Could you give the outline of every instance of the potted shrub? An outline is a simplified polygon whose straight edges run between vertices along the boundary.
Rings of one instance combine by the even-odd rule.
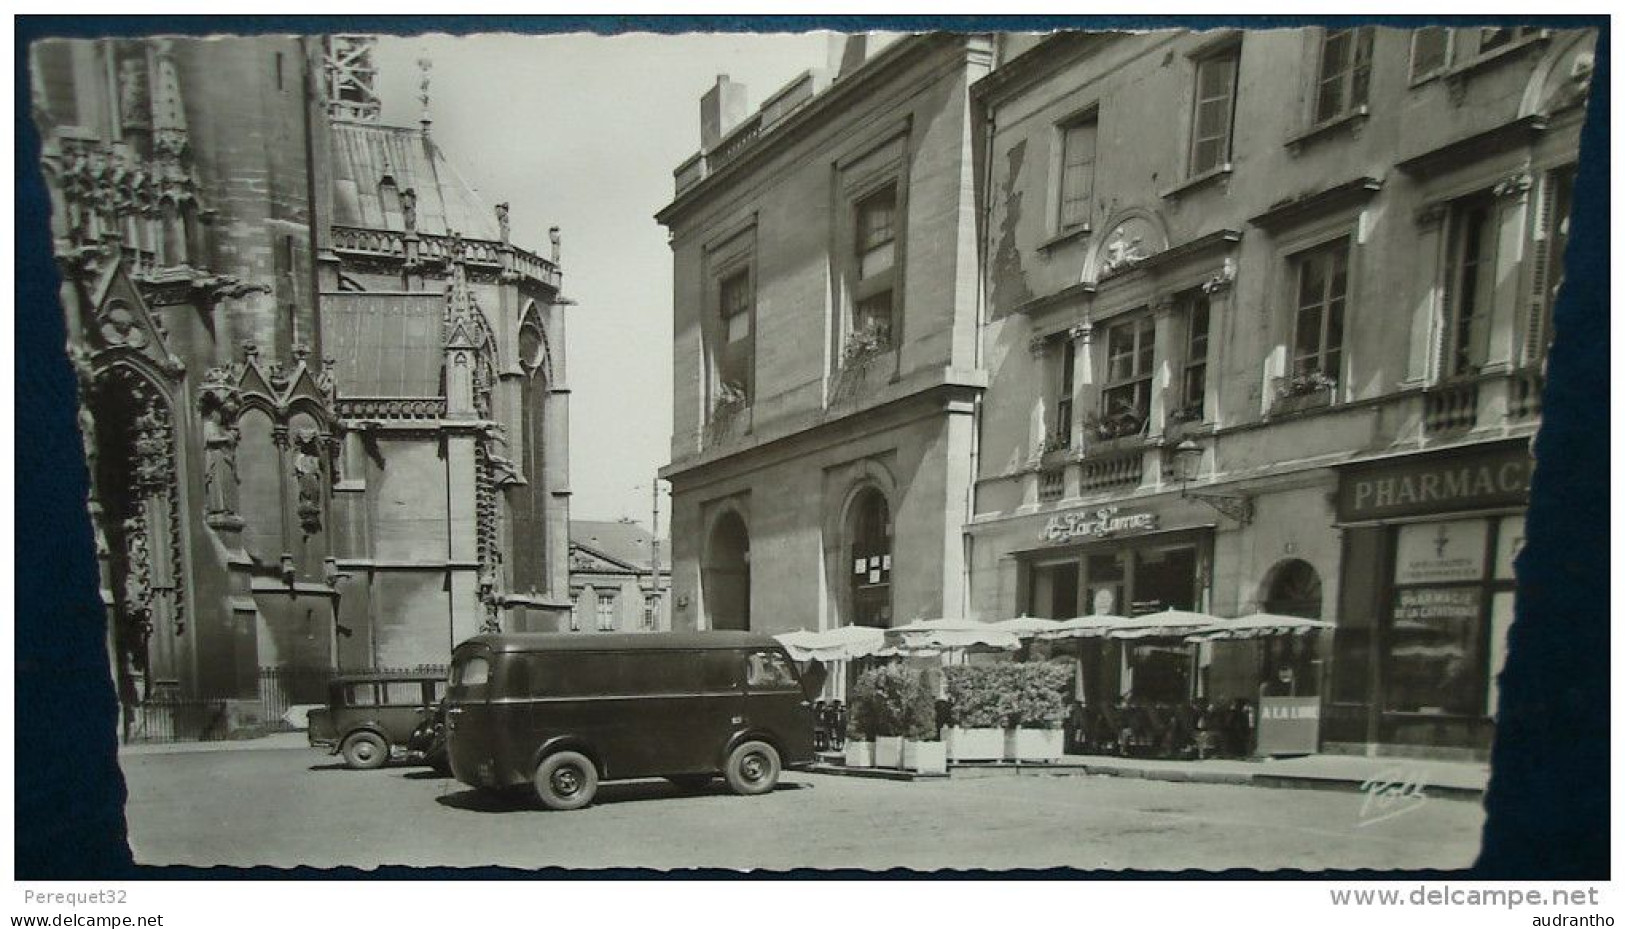
[[[851,768],[869,768],[874,766],[874,747],[871,708],[860,679],[859,684],[854,687],[850,696],[845,735],[844,764]]]
[[[874,737],[874,766],[884,768],[901,768],[904,737],[907,731],[910,695],[918,686],[916,673],[901,665],[890,664],[864,672],[859,678],[855,690],[854,703],[864,703],[868,719],[868,730]]]
[[[1010,725],[1006,758],[1015,761],[1051,761],[1059,759],[1064,753],[1064,740],[1061,726],[1065,713],[1064,693],[1071,681],[1071,671],[1063,665],[1048,663],[1025,663],[1011,666],[1012,672],[1007,693],[1008,721]]]
[[[965,665],[950,667],[945,671],[951,724],[948,731],[948,748],[951,759],[957,762],[974,761],[997,761],[1004,757],[1004,709],[1001,682],[1008,665]]]
[[[946,747],[940,739],[936,721],[936,711],[933,688],[926,672],[918,671],[913,673],[903,721],[905,732],[903,747],[902,767],[924,774],[945,774],[947,770],[947,758]]]

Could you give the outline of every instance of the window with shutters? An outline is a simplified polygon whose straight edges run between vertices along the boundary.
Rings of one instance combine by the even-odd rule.
[[[1055,396],[1054,415],[1050,434],[1045,444],[1045,451],[1071,448],[1072,443],[1072,423],[1074,408],[1073,394],[1075,386],[1076,358],[1076,341],[1068,337],[1060,343],[1058,379]]]
[[[1233,45],[1222,51],[1198,60],[1196,65],[1189,173],[1192,177],[1216,170],[1230,162],[1240,48]]]
[[[1205,397],[1208,380],[1208,369],[1211,305],[1207,294],[1197,289],[1189,294],[1181,301],[1185,326],[1184,358],[1178,406],[1171,415],[1171,419],[1181,422],[1197,422],[1205,419]]]
[[[1349,275],[1348,268],[1350,239],[1341,238],[1293,256],[1295,284],[1294,333],[1288,393],[1303,393],[1336,385],[1340,381],[1345,317],[1347,308]]]
[[[1538,367],[1544,362],[1553,338],[1553,315],[1556,301],[1565,277],[1565,254],[1569,239],[1569,225],[1574,193],[1575,166],[1568,165],[1548,173],[1543,188],[1536,230],[1537,238],[1530,311],[1526,325],[1522,361],[1525,367]]]
[[[1140,312],[1122,322],[1112,325],[1106,332],[1106,368],[1101,397],[1101,405],[1094,429],[1097,438],[1108,439],[1138,434],[1144,430],[1149,420],[1151,387],[1155,348],[1154,340],[1155,322],[1150,312]]]
[[[1410,79],[1412,83],[1418,83],[1443,72],[1449,64],[1453,30],[1446,27],[1433,26],[1421,28],[1413,31],[1411,38],[1410,63]]]
[[[1062,126],[1060,130],[1061,152],[1059,182],[1057,188],[1058,232],[1067,232],[1088,226],[1091,218],[1091,200],[1094,188],[1098,119],[1092,114],[1087,117]]]
[[[1361,27],[1325,30],[1322,41],[1315,97],[1314,122],[1320,124],[1354,113],[1368,105],[1375,27]]]
[[[1490,320],[1495,288],[1495,257],[1497,238],[1494,197],[1485,191],[1455,201],[1450,207],[1448,258],[1445,286],[1447,309],[1445,376],[1471,375],[1478,372],[1487,359],[1490,331]]]
[[[616,596],[612,593],[598,593],[597,597],[596,610],[596,622],[597,630],[601,632],[615,631],[616,625]]]

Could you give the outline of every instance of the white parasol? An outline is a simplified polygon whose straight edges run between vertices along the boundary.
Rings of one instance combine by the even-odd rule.
[[[1132,639],[1158,637],[1182,637],[1202,629],[1210,628],[1220,622],[1218,618],[1208,614],[1181,610],[1169,609],[1164,611],[1137,616],[1113,625],[1107,632],[1108,637],[1118,639]]]
[[[1282,635],[1298,635],[1334,627],[1334,622],[1270,613],[1254,613],[1234,619],[1220,621],[1207,628],[1197,630],[1187,637],[1193,641],[1241,640]]]
[[[1039,638],[1050,640],[1072,638],[1096,638],[1103,637],[1118,624],[1129,622],[1129,618],[1110,614],[1095,614],[1076,617],[1058,622],[1054,628],[1048,631],[1039,633]]]
[[[1062,624],[1057,620],[1023,615],[1017,617],[988,624],[990,628],[1016,635],[1020,638],[1042,637],[1043,634],[1056,630]]]
[[[853,625],[816,632],[803,630],[774,636],[796,661],[841,661],[870,656],[885,646],[885,633],[882,629]]]
[[[906,650],[916,650],[924,648],[939,648],[950,649],[980,647],[1013,650],[1020,647],[1019,639],[1015,634],[1000,630],[989,624],[977,621],[953,618],[923,619],[887,630],[888,638],[896,647]]]

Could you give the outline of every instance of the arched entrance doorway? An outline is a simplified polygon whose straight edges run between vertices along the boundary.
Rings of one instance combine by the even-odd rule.
[[[131,367],[117,363],[97,372],[85,401],[94,433],[92,466],[95,516],[102,539],[104,595],[112,610],[111,645],[120,700],[127,710],[158,693],[179,688],[179,637],[184,634],[179,506],[174,418],[168,396],[151,379]]]
[[[1300,559],[1293,559],[1279,563],[1271,569],[1266,582],[1262,608],[1266,612],[1315,619],[1320,618],[1322,607],[1322,586],[1318,573],[1311,564]]]
[[[702,579],[705,607],[709,628],[716,630],[750,630],[750,548],[748,531],[742,517],[736,512],[730,511],[721,515],[714,524],[708,540],[706,560]]]
[[[862,490],[854,497],[849,512],[847,537],[850,541],[849,556],[846,562],[851,564],[850,587],[851,623],[858,625],[885,628],[891,626],[893,617],[892,590],[892,530],[888,502],[878,489],[871,487]]]
[[[1290,559],[1275,564],[1266,576],[1261,604],[1263,612],[1314,619],[1319,619],[1322,611],[1322,584],[1318,572],[1309,562],[1299,559]],[[1264,680],[1269,686],[1305,696],[1318,693],[1319,662],[1316,653],[1319,636],[1283,635],[1266,639],[1263,660]]]

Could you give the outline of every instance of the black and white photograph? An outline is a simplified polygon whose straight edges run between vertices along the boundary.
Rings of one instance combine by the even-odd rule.
[[[1565,370],[1564,352],[1607,350],[1608,181],[1605,18],[1351,19],[1290,20],[918,24],[847,16],[838,23],[559,25],[333,19],[39,23],[17,43],[18,217],[18,304],[16,725],[17,878],[136,879],[214,868],[419,869],[438,879],[494,873],[743,876],[751,872],[1042,873],[1442,874],[1608,879],[1607,485],[1608,383],[1595,358]],[[24,814],[84,804],[115,851],[80,854],[72,828]],[[1550,870],[1520,871],[1486,844],[1500,824]],[[28,732],[75,748],[24,777]],[[1560,417],[1592,434],[1585,456],[1542,431]],[[30,441],[24,404],[50,410],[49,440]],[[1539,497],[1599,485],[1589,505]]]

